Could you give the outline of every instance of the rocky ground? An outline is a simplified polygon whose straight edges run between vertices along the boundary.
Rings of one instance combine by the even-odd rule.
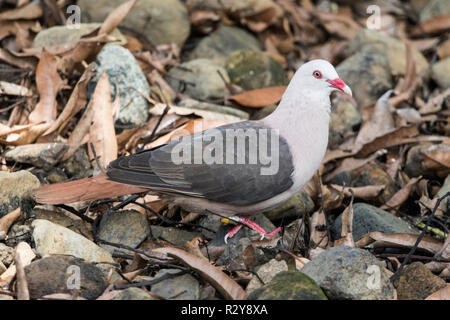
[[[170,0],[29,1],[7,0],[0,7],[0,299],[106,299],[111,300],[202,299],[450,299],[450,195],[450,114],[450,4],[448,0],[375,1],[211,0]],[[225,245],[224,236],[231,226],[221,223],[218,217],[187,212],[150,194],[52,206],[36,204],[32,191],[41,185],[95,176],[114,158],[167,142],[183,129],[190,133],[232,122],[261,118],[273,112],[296,68],[314,57],[332,61],[342,79],[352,88],[354,99],[337,94],[333,96],[328,150],[319,172],[304,189],[282,205],[254,218],[268,231],[282,225],[282,234],[262,241],[254,231],[243,229]],[[71,23],[69,5],[77,5],[81,14],[79,29],[63,26]],[[368,5],[376,5],[381,14],[378,26],[367,12]]]

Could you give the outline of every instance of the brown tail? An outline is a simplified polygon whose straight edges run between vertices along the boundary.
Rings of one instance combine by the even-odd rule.
[[[35,201],[42,204],[63,204],[107,198],[112,198],[124,195],[145,192],[149,190],[133,186],[119,183],[108,180],[106,174],[102,174],[97,176],[74,181],[42,186],[34,191]]]

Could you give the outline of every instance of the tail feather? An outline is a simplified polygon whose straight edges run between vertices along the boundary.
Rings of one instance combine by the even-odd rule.
[[[149,191],[146,189],[120,183],[109,180],[105,173],[97,176],[68,182],[42,186],[34,191],[34,195],[36,202],[43,204],[62,204],[101,199],[106,198],[112,198],[124,195]]]

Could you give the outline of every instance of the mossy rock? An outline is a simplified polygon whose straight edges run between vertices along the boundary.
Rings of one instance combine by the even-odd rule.
[[[278,86],[285,85],[287,80],[285,71],[278,62],[263,52],[247,50],[238,50],[231,54],[226,60],[225,67],[232,83],[240,86],[245,90],[249,90],[273,86]]]
[[[257,289],[250,294],[248,298],[250,300],[328,300],[321,288],[309,276],[297,271],[285,271],[279,273],[273,278],[271,282]]]

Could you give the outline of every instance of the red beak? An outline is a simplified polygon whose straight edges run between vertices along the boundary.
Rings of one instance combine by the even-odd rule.
[[[348,94],[351,96],[352,96],[352,92],[351,90],[345,83],[342,79],[338,78],[337,78],[333,80],[326,80],[329,84],[330,82],[330,86],[339,90],[344,93]]]

